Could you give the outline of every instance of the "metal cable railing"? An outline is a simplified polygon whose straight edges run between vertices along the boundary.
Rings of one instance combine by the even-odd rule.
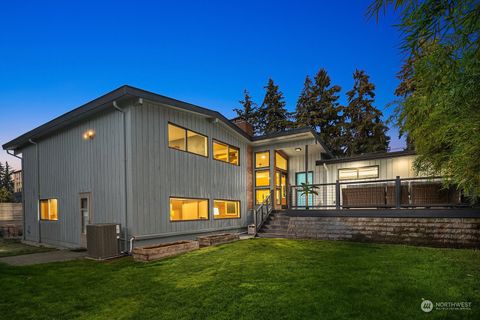
[[[266,221],[270,214],[273,210],[272,191],[270,191],[270,194],[265,198],[263,202],[254,209],[254,217],[255,231],[255,235],[259,232],[265,221]]]

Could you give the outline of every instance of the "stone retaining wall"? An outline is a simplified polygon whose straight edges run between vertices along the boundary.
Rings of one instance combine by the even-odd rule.
[[[480,247],[480,218],[402,218],[380,217],[290,217],[288,224],[287,237],[291,238],[310,239],[348,240],[359,241],[414,244],[419,245],[447,247]]]

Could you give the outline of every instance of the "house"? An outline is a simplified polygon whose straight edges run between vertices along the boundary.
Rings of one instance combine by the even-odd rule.
[[[25,240],[65,247],[84,247],[86,243],[86,225],[94,223],[114,223],[120,225],[122,242],[125,250],[129,250],[134,236],[134,246],[144,243],[191,238],[204,233],[243,231],[252,220],[252,210],[271,196],[273,208],[280,209],[295,205],[302,207],[323,203],[327,206],[339,205],[328,191],[316,196],[303,194],[294,188],[304,183],[323,184],[327,190],[338,181],[377,180],[414,177],[412,166],[414,154],[409,152],[375,155],[365,155],[349,159],[335,159],[313,130],[305,128],[261,136],[253,136],[251,126],[240,119],[229,120],[218,112],[129,86],[122,86],[4,144],[3,148],[22,158]]]

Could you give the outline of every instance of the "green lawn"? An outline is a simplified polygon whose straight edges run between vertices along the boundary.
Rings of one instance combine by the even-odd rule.
[[[137,263],[128,258],[102,263],[87,260],[23,267],[9,267],[0,263],[0,317],[11,319],[204,319],[369,319],[465,319],[480,314],[480,252],[475,250],[436,249],[393,245],[365,244],[348,242],[302,241],[278,239],[253,239],[200,250],[158,262]],[[421,298],[435,301],[472,301],[472,311],[433,311],[427,314],[420,310]]]
[[[14,256],[19,255],[35,253],[50,251],[55,250],[51,248],[31,246],[23,244],[18,241],[14,240],[0,240],[0,257]]]

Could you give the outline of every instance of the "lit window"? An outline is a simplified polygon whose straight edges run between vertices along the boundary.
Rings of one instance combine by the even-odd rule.
[[[169,147],[180,150],[186,151],[186,140],[185,138],[186,134],[186,130],[177,126],[170,124],[168,124],[168,135]]]
[[[255,185],[258,187],[270,186],[270,171],[268,170],[263,170],[259,171],[256,171],[255,174]]]
[[[173,221],[203,220],[208,220],[208,200],[204,199],[173,198],[170,198],[170,220]]]
[[[208,141],[207,137],[192,131],[188,130],[187,131],[187,151],[193,153],[207,157],[208,155],[208,147],[207,145]]]
[[[352,180],[361,179],[378,178],[379,176],[379,167],[377,166],[367,166],[369,167],[352,168],[340,169],[338,170],[338,174],[339,180]]]
[[[270,195],[270,190],[268,189],[257,189],[256,192],[256,204],[260,204],[264,202],[266,198]]]
[[[203,135],[187,129],[182,128],[173,124],[169,123],[168,126],[168,137],[169,147],[175,149],[185,151],[207,157],[208,155],[208,138]]]
[[[214,219],[236,218],[240,218],[240,201],[214,200]]]
[[[287,159],[280,154],[281,153],[276,152],[275,155],[275,166],[280,169],[287,171]]]
[[[266,152],[259,152],[255,154],[255,168],[258,168],[269,167],[269,160],[270,156],[269,155],[269,151],[264,151]]]
[[[44,220],[58,220],[58,203],[57,199],[42,199],[44,200],[40,200],[40,209],[41,219]]]
[[[214,140],[213,143],[213,156],[215,160],[219,160],[220,161],[225,162],[236,165],[239,165],[239,148]]]

